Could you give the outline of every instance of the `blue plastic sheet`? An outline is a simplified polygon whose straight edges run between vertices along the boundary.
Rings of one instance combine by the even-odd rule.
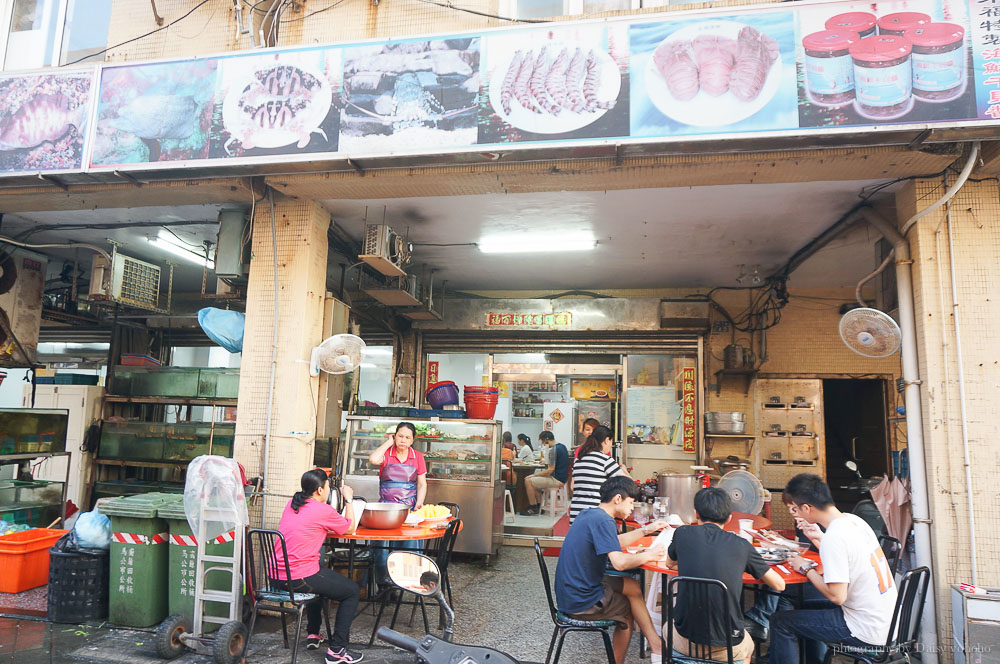
[[[240,312],[209,307],[198,310],[198,322],[205,333],[211,340],[231,353],[238,353],[242,352],[245,322],[245,315]]]

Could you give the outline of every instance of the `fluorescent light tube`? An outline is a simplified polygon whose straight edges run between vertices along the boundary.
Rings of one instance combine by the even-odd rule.
[[[567,232],[565,233],[520,233],[489,236],[483,238],[476,244],[482,253],[549,253],[593,250],[596,246],[597,242],[593,235],[587,232]]]
[[[214,270],[215,266],[214,261],[198,254],[194,249],[186,245],[181,244],[178,240],[172,238],[168,235],[162,234],[155,238],[148,238],[149,243],[155,247],[199,265],[207,267]]]

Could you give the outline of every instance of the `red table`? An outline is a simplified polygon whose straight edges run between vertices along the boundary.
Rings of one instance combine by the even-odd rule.
[[[739,512],[732,512],[732,518],[724,527],[725,530],[739,534],[739,520],[744,519],[753,519],[753,530],[770,529],[772,526],[772,521],[763,516]],[[627,526],[634,529],[642,526],[630,519],[625,522]]]
[[[770,566],[784,579],[786,586],[799,584],[799,601],[801,605],[803,584],[810,583],[806,577],[785,563],[781,565],[787,572],[782,571],[777,564]],[[669,577],[678,575],[677,569],[668,567],[664,562],[651,562],[641,566],[642,570],[662,573],[661,597],[666,597]],[[822,566],[818,552],[808,551],[801,556],[819,564],[817,571],[822,573]],[[757,579],[751,575],[744,572],[742,581],[744,585],[763,585],[763,581]],[[635,546],[640,544],[646,547],[651,546],[655,538],[651,536],[642,538]],[[641,632],[639,644],[640,652],[644,652],[644,646]],[[662,649],[666,649],[666,636],[661,636]],[[641,582],[641,588],[645,590],[644,577]],[[666,616],[661,614],[661,619],[665,622]],[[665,625],[661,623],[661,635]],[[805,661],[803,655],[800,661]],[[734,530],[732,527],[726,530]]]

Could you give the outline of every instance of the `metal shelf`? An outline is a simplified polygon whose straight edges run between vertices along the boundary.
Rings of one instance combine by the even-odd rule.
[[[0,465],[13,462],[31,460],[41,458],[48,458],[60,456],[68,456],[72,453],[63,451],[65,452],[32,452],[0,455]]]
[[[179,460],[171,462],[155,462],[139,461],[124,459],[94,459],[96,464],[105,466],[128,467],[166,468],[173,468],[179,466],[185,466],[189,464],[191,460]]]
[[[150,397],[136,396],[106,395],[104,398],[107,403],[141,404],[150,405],[177,405],[200,406],[231,407],[237,406],[237,399],[184,398],[178,397]]]
[[[754,439],[757,437],[754,435],[730,434],[712,434],[706,433],[703,437],[710,438],[720,438],[743,439]]]

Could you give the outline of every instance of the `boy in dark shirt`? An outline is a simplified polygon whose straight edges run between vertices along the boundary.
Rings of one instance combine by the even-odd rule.
[[[673,650],[682,654],[702,656],[702,652],[692,648],[692,643],[711,646],[711,658],[725,660],[727,653],[727,642],[732,648],[734,662],[749,662],[753,651],[753,640],[744,628],[744,619],[741,609],[742,576],[745,571],[779,592],[786,587],[783,578],[764,561],[749,542],[722,528],[732,519],[731,500],[726,491],[716,488],[705,488],[696,493],[694,504],[698,525],[679,527],[668,549],[668,566],[676,566],[680,576],[715,579],[726,584],[728,595],[724,605],[717,593],[711,594],[707,617],[688,605],[684,583],[679,586],[674,611]],[[734,633],[726,635],[722,617],[729,612]]]
[[[614,620],[617,624],[613,639],[613,648],[618,664],[624,661],[635,621],[655,652],[660,653],[660,642],[645,604],[639,584],[631,577],[606,576],[605,572],[608,562],[618,571],[636,568],[650,561],[662,559],[665,552],[661,546],[634,554],[626,553],[623,548],[638,541],[644,536],[668,527],[664,521],[658,521],[625,534],[618,535],[616,519],[628,518],[639,491],[632,479],[621,475],[605,480],[601,487],[599,507],[582,510],[573,523],[563,543],[555,575],[555,591],[559,610],[573,618],[590,621],[599,620]]]

